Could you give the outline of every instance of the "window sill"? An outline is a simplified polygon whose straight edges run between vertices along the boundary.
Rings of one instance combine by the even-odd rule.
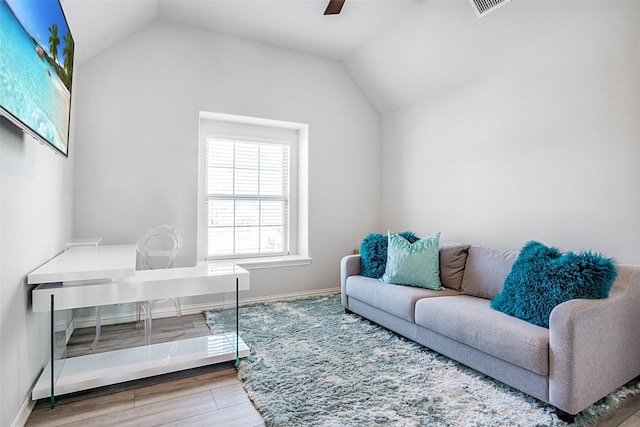
[[[200,261],[199,264],[225,264],[232,263],[248,270],[272,268],[289,267],[308,265],[312,263],[312,258],[307,256],[295,255],[288,255],[290,256],[268,257],[246,258],[236,259],[210,260]]]

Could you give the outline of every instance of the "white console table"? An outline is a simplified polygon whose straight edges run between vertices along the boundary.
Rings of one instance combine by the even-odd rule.
[[[28,284],[36,284],[98,279],[110,279],[136,275],[136,245],[88,245],[86,246],[73,246],[32,272],[28,276]]]
[[[135,245],[106,245],[101,246],[72,246],[64,252],[28,275],[28,284],[42,283],[32,291],[33,312],[51,312],[51,360],[45,368],[32,392],[32,399],[50,397],[52,408],[55,404],[55,396],[68,393],[215,363],[246,357],[250,350],[238,335],[237,324],[238,291],[249,289],[249,272],[233,264],[204,265],[182,268],[135,271]],[[234,293],[235,323],[230,330],[221,334],[175,341],[57,360],[54,353],[54,312],[59,310],[153,300],[171,297],[185,297],[217,293]]]

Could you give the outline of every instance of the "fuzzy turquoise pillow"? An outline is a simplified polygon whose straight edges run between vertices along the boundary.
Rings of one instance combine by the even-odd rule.
[[[388,236],[377,233],[369,233],[363,240],[360,246],[361,264],[361,275],[367,277],[379,279],[384,275],[387,259]],[[408,231],[398,233],[411,243],[417,241],[418,237],[412,232]]]
[[[388,242],[387,259],[385,272],[380,280],[386,283],[416,286],[436,290],[443,290],[440,280],[439,267],[439,232],[429,237],[418,240],[412,243],[400,235],[388,230]]]
[[[505,280],[502,292],[491,301],[491,307],[510,315],[540,326],[549,328],[549,315],[555,306],[571,299],[601,299],[607,297],[617,275],[617,269],[614,260],[589,251],[577,254],[570,252],[563,254],[555,248],[548,247],[538,242],[531,241],[524,246]]]

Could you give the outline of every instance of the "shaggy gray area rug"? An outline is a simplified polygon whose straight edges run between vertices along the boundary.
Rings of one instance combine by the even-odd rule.
[[[239,361],[238,372],[249,397],[264,417],[268,426],[502,426],[566,426],[556,416],[552,407],[368,321],[357,315],[345,314],[338,295],[288,301],[240,306],[240,335],[251,349],[250,356]],[[623,399],[640,393],[640,382],[632,382],[580,413],[575,425],[587,425],[620,404]],[[214,333],[222,322],[223,310],[205,311],[207,322]]]

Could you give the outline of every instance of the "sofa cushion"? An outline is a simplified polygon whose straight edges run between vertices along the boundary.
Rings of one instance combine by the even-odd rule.
[[[489,308],[490,300],[462,295],[448,297],[419,299],[416,303],[415,323],[418,325],[496,357],[541,375],[549,375],[549,329],[540,327]]]
[[[549,327],[549,317],[554,306],[573,299],[599,299],[606,298],[617,275],[616,266],[614,260],[589,251],[577,254],[572,252],[562,254],[558,249],[545,246],[540,242],[531,241],[524,246],[505,281],[503,291],[491,301],[491,307],[507,314],[543,327]]]
[[[470,245],[450,242],[439,242],[439,249],[440,278],[443,286],[452,289],[460,291],[462,287],[462,283],[464,271]]]
[[[346,293],[348,296],[408,321],[415,322],[415,305],[418,300],[422,298],[459,295],[458,291],[448,290],[439,291],[422,288],[383,283],[376,279],[359,276],[349,276],[346,281]]]
[[[412,243],[397,233],[388,230],[388,241],[387,260],[385,272],[381,279],[385,283],[406,285],[438,290],[443,290],[440,280],[439,269],[439,232],[431,236]]]
[[[360,274],[367,277],[380,278],[384,275],[387,259],[388,236],[377,233],[369,233],[362,241],[360,246],[361,264],[361,270]],[[412,231],[404,231],[399,234],[411,243],[416,242],[418,238]]]
[[[512,266],[517,258],[518,252],[472,246],[469,249],[462,282],[462,294],[474,296],[487,299],[492,299],[499,294],[502,290],[505,279],[511,270]]]

